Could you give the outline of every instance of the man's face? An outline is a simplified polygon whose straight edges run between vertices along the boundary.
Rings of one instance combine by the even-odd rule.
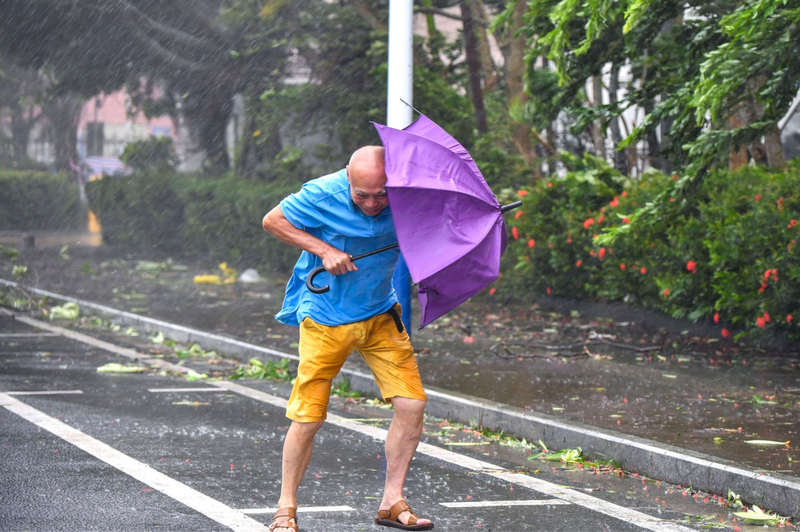
[[[382,212],[389,204],[387,194],[385,189],[386,177],[382,172],[372,172],[361,175],[351,173],[348,166],[347,171],[348,180],[350,184],[350,189],[351,197],[355,205],[359,207],[363,213],[369,216],[376,216]]]

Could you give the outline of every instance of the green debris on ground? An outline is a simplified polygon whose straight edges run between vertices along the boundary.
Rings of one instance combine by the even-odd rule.
[[[104,365],[97,368],[97,372],[108,373],[140,373],[148,371],[147,368],[135,365],[126,365],[118,363],[109,363]]]
[[[53,307],[50,311],[50,320],[59,319],[74,320],[78,318],[80,314],[80,309],[77,303],[69,302],[61,306]]]
[[[249,378],[254,379],[269,379],[278,380],[286,382],[292,382],[294,377],[289,370],[289,359],[283,359],[277,362],[271,361],[263,362],[257,358],[251,358],[247,365],[239,365],[229,377],[231,379]]]

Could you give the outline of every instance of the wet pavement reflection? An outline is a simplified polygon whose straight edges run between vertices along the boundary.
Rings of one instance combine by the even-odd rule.
[[[644,329],[637,321],[637,311],[630,308],[628,321],[547,312],[535,306],[501,306],[487,297],[479,297],[422,331],[414,331],[413,339],[424,381],[431,385],[703,452],[765,470],[800,475],[797,433],[800,428],[800,375],[797,352],[748,348],[725,339],[699,335],[689,331]],[[289,352],[296,353],[297,331],[273,321],[281,301],[286,278],[271,277],[254,284],[210,285],[194,284],[193,276],[216,272],[215,261],[176,259],[160,268],[142,268],[140,261],[165,262],[168,257],[150,253],[141,255],[110,247],[74,248],[66,260],[55,247],[21,250],[17,263],[29,266],[26,282],[33,286]],[[10,263],[0,263],[0,277],[12,279]],[[228,264],[235,268],[256,267],[262,276],[268,273],[263,266]],[[789,443],[766,445],[748,443],[754,439]],[[363,364],[355,355],[347,363],[358,368]]]

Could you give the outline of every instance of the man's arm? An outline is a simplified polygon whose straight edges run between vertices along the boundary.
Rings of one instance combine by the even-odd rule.
[[[292,246],[309,252],[321,258],[324,266],[329,273],[336,275],[358,270],[350,258],[349,254],[337,249],[303,230],[299,229],[286,219],[279,204],[262,219],[262,226],[265,231],[271,233],[281,241]]]

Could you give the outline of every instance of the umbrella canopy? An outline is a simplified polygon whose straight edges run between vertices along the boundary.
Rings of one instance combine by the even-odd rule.
[[[419,284],[418,296],[421,308],[420,329],[479,292],[498,277],[501,256],[507,245],[506,229],[501,207],[476,165],[464,147],[425,115],[421,116],[402,131],[375,123],[386,152],[387,192],[400,248],[414,282]]]

